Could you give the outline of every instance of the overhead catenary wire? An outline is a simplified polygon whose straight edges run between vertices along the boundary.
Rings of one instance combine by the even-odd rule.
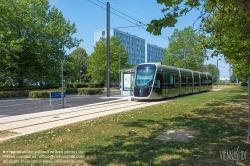
[[[130,23],[131,23],[135,26],[131,26],[117,27],[118,28],[134,27],[138,27],[143,29],[145,30],[147,29],[142,26],[147,26],[147,24],[141,23],[143,22],[137,20],[137,19],[131,17],[118,10],[113,8],[114,7],[110,7],[115,11],[118,12],[123,15],[129,18],[122,17],[124,16],[119,15],[116,13],[112,11],[109,12],[129,22]],[[105,10],[106,10],[106,8],[90,0],[86,0],[93,4]],[[95,0],[101,4],[106,6],[107,5],[103,2],[99,0]],[[157,36],[165,40],[169,40],[165,37],[164,38],[161,34],[161,36]],[[114,6],[116,6],[115,4]],[[132,20],[134,21],[131,21]],[[135,21],[137,22],[134,22]]]
[[[138,21],[136,22],[142,25],[137,25],[138,27],[142,27],[140,28],[147,30],[143,27],[140,26],[147,26],[147,24],[142,23],[142,22],[135,19],[127,15],[122,12],[117,10],[118,9],[114,9],[112,6],[111,8],[120,13],[136,21]],[[147,19],[138,15],[131,12],[125,9],[113,4],[112,2],[112,5],[124,10],[138,17],[140,17],[144,19],[144,20],[151,21]],[[169,40],[167,38],[161,35],[159,36],[157,36],[166,40]],[[100,0],[96,0],[98,1]]]
[[[129,22],[135,25],[137,24],[133,22],[123,17],[122,17],[119,15],[111,11],[109,12],[111,13],[123,19],[124,19]],[[97,4],[90,0],[86,0],[100,7],[105,10],[107,9]]]
[[[136,16],[148,21],[151,21],[143,17],[142,17],[123,8],[116,5],[115,5],[116,4],[110,3],[113,6],[117,7],[116,7],[121,9],[131,14],[135,15]],[[99,0],[95,0],[103,4],[106,5],[105,3]],[[110,7],[113,8],[115,11],[116,9],[114,9],[113,7]],[[119,11],[121,14],[122,12]],[[124,15],[127,15],[123,13]],[[129,15],[128,17],[130,17]],[[118,10],[117,11],[118,11]],[[132,19],[133,19],[133,18]]]
[[[141,18],[147,21],[151,21],[150,20],[138,15],[127,10],[116,5],[112,3],[111,4],[111,5],[116,6],[116,7],[121,9],[129,13]]]
[[[117,12],[118,12],[123,15],[133,20],[142,24],[147,25],[143,23],[142,22],[135,19],[120,11],[112,7],[111,8]],[[99,2],[105,5],[105,3],[104,3],[99,0],[96,0]],[[114,5],[115,7],[115,5],[111,3],[111,5]]]
[[[131,12],[127,10],[116,5],[112,4],[112,5],[124,10],[138,17],[140,17],[144,19],[144,20],[151,21],[147,19],[138,15]],[[143,26],[145,26],[148,25],[141,22],[141,21],[136,20],[138,23],[143,24],[137,27]],[[126,16],[130,18],[132,17],[128,16],[125,14],[121,12],[116,9],[112,8],[115,10],[119,12],[120,13],[121,13]],[[159,36],[157,36],[166,40],[169,40],[167,38],[161,35]],[[142,28],[146,30],[146,29],[142,27]],[[136,19],[131,18],[134,20]],[[100,0],[96,0],[98,1]]]

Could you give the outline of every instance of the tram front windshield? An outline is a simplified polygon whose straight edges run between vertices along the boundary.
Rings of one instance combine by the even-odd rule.
[[[155,66],[149,67],[144,66],[146,67],[141,67],[139,68],[138,66],[136,73],[135,87],[152,87],[153,83],[154,76],[155,72]]]

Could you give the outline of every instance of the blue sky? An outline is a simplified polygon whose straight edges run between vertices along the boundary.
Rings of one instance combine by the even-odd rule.
[[[154,44],[164,48],[168,47],[168,42],[167,37],[171,36],[175,28],[181,30],[186,27],[194,25],[194,29],[198,28],[199,20],[194,24],[195,20],[199,17],[200,11],[194,10],[189,13],[185,16],[179,18],[177,23],[174,28],[167,28],[163,29],[161,37],[152,35],[144,29],[147,27],[140,27],[136,26],[138,20],[139,21],[145,24],[149,23],[151,20],[160,18],[164,15],[161,12],[161,10],[164,6],[157,4],[156,0],[109,0],[111,7],[110,21],[110,28],[127,27],[125,28],[119,28],[119,30],[132,34],[145,39],[147,43]],[[79,45],[86,50],[89,56],[94,50],[94,31],[99,30],[106,29],[106,10],[106,5],[107,1],[103,0],[49,0],[51,6],[54,6],[60,10],[63,14],[66,20],[76,24],[77,32],[75,35],[78,39],[83,39],[84,41]],[[226,64],[223,59],[219,61],[219,68],[221,73],[219,77],[229,77],[229,64]],[[205,64],[217,64],[217,58],[209,58],[208,62],[206,59]],[[71,53],[71,49],[68,53]]]

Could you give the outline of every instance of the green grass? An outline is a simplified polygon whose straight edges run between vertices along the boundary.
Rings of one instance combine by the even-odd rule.
[[[225,150],[232,150],[236,151],[238,146],[240,151],[250,150],[250,142],[246,141],[248,127],[248,105],[247,88],[238,86],[233,88],[199,94],[190,96],[177,98],[170,102],[111,115],[77,123],[13,139],[0,143],[0,149],[16,151],[26,150],[35,151],[51,151],[55,150],[64,151],[85,151],[85,165],[92,165],[103,166],[107,165],[114,166],[129,165],[133,166],[137,165],[144,166],[152,165],[156,166],[165,165],[179,166],[208,165],[227,165],[235,165],[237,161],[224,161],[220,159],[220,151]],[[201,133],[188,143],[182,142],[156,140],[154,138],[170,129],[192,129],[199,130]],[[238,165],[250,165],[250,156],[247,152],[247,157],[248,161],[239,161]],[[0,150],[0,163],[3,158]],[[62,163],[54,164],[52,165],[62,165]]]
[[[0,131],[0,138],[3,138],[11,136],[18,134],[18,133],[7,131]]]

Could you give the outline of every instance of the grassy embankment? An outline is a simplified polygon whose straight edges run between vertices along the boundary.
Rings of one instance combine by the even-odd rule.
[[[238,161],[238,165],[250,165],[250,142],[246,141],[248,125],[248,100],[247,87],[242,87],[236,86],[236,87],[179,98],[166,103],[138,109],[95,119],[81,122],[57,128],[50,130],[16,138],[0,143],[0,149],[5,150],[22,151],[26,150],[35,151],[51,151],[55,150],[62,151],[85,151],[84,160],[86,165],[109,165],[113,166],[128,165],[158,165],[156,166],[165,165],[214,165],[235,165],[237,161],[225,161],[220,159],[220,151],[224,150],[231,151],[243,151],[248,150],[246,161]],[[156,140],[154,138],[170,129],[192,129],[199,130],[201,133],[188,143],[182,142]],[[0,163],[2,160],[2,153],[0,150]],[[62,163],[53,163],[53,165],[62,165]],[[19,166],[24,164],[15,164]]]

